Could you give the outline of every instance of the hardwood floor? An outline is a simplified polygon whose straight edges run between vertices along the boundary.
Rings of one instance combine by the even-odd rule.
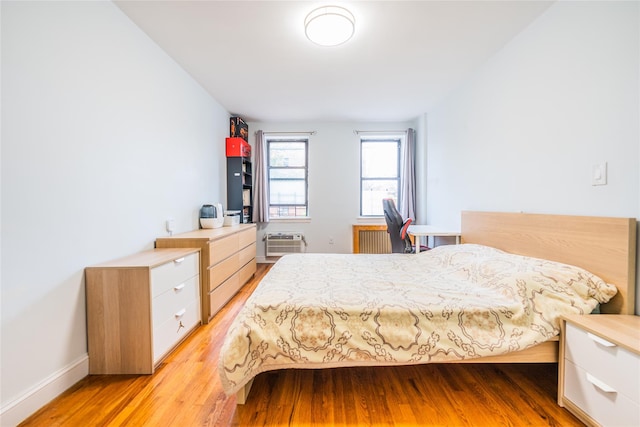
[[[237,407],[235,396],[227,397],[222,390],[217,372],[218,355],[226,330],[245,300],[268,269],[268,265],[259,263],[256,277],[244,287],[210,323],[199,328],[165,360],[155,374],[147,376],[89,376],[23,422],[22,426],[319,426],[497,426],[582,426],[579,421],[556,403],[557,364],[439,364],[401,367],[367,368],[345,368],[326,370],[286,370],[261,374],[256,379],[246,404]]]

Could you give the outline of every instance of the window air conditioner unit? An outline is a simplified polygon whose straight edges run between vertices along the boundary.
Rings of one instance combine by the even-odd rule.
[[[297,232],[279,232],[277,233],[267,233],[264,238],[265,242],[265,253],[267,257],[278,256],[295,253],[301,253],[305,252],[306,242],[303,233]]]

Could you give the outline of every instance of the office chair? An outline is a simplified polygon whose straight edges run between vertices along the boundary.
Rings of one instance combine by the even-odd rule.
[[[392,253],[413,253],[415,252],[407,230],[412,221],[410,217],[405,222],[396,208],[393,199],[382,199],[384,214],[387,226],[387,231],[391,239]]]

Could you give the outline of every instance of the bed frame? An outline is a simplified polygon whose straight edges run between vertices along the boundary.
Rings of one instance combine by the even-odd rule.
[[[618,288],[618,294],[608,303],[600,307],[601,312],[613,314],[633,314],[635,301],[636,227],[636,218],[593,217],[516,213],[505,213],[462,211],[461,242],[480,244],[497,248],[512,253],[575,265],[590,271]],[[528,349],[503,355],[451,362],[456,363],[550,363],[558,362],[559,338]]]
[[[505,213],[462,211],[461,242],[480,244],[497,248],[512,253],[575,265],[590,271],[609,283],[615,284],[619,293],[608,303],[601,306],[601,312],[616,314],[634,314],[635,299],[636,223],[636,218],[618,218],[512,213]],[[558,362],[559,338],[528,349],[499,356],[484,357],[461,361],[441,362],[436,363],[551,363]],[[244,404],[253,380],[237,393],[237,404]]]

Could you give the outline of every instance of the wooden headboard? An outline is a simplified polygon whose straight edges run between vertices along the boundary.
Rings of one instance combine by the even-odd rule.
[[[618,294],[608,303],[601,306],[602,313],[634,314],[635,294],[636,244],[636,218],[616,218],[515,213],[503,213],[462,211],[461,238],[462,243],[474,243],[493,247],[512,253],[555,261],[578,266],[593,273],[607,282],[617,286]]]

